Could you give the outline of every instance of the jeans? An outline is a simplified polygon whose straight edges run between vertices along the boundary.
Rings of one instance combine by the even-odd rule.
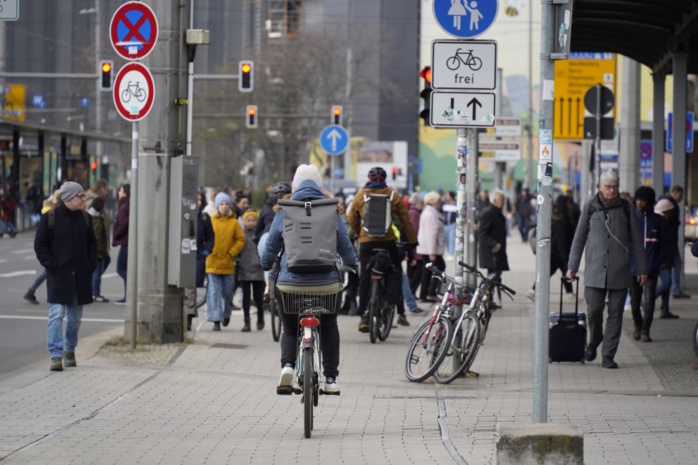
[[[1,236],[6,232],[11,236],[17,235],[17,231],[15,226],[11,220],[0,220],[0,236]]]
[[[219,322],[226,318],[230,318],[232,307],[233,290],[235,283],[235,279],[234,275],[221,275],[208,273],[207,302],[207,317],[208,321]]]
[[[632,316],[635,324],[641,326],[643,330],[649,332],[653,321],[653,317],[655,309],[656,291],[658,276],[648,276],[644,286],[640,286],[635,277],[633,279],[630,291],[631,299]],[[641,310],[641,305],[644,312],[644,319]]]
[[[92,274],[92,293],[95,297],[101,295],[101,278],[104,271],[105,265],[105,259],[98,259],[95,269]]]
[[[661,296],[661,309],[668,309],[669,305],[669,301],[671,284],[671,268],[661,268],[659,272],[659,279],[661,280],[661,284],[657,286],[656,291],[656,296]]]
[[[68,352],[74,352],[78,342],[78,333],[81,323],[83,311],[83,306],[77,304],[77,293],[76,293],[73,304],[69,305],[49,303],[49,314],[48,321],[47,342],[48,350],[51,357],[62,357],[63,351]],[[65,332],[63,328],[63,321],[64,316],[66,317]]]
[[[455,223],[444,226],[446,237],[446,251],[450,256],[454,256],[455,248],[456,227]]]
[[[410,311],[414,311],[418,309],[418,305],[415,297],[410,288],[409,281],[406,274],[402,271],[402,295],[405,302],[410,310]]]
[[[36,293],[35,292],[38,288],[46,279],[47,274],[45,268],[42,268],[41,272],[38,274],[33,283],[29,289],[32,293]]]
[[[121,245],[117,258],[116,270],[118,275],[123,279],[124,285],[124,301],[126,294],[127,274],[128,254],[128,245]]]
[[[521,234],[522,240],[524,243],[528,241],[529,223],[529,218],[526,216],[517,215],[518,228]]]
[[[671,291],[672,295],[677,296],[681,294],[680,282],[681,278],[682,264],[681,257],[678,251],[675,254],[674,264],[671,270]]]

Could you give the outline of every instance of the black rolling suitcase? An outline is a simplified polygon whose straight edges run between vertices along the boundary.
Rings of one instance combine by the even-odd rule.
[[[578,312],[578,302],[579,278],[575,277],[576,282],[575,305],[575,309],[574,313],[568,312],[563,312],[563,286],[565,278],[561,278],[561,285],[560,308],[559,312],[551,312],[549,316],[549,362],[556,362],[567,361],[584,363],[584,354],[586,345],[587,331],[586,314]]]

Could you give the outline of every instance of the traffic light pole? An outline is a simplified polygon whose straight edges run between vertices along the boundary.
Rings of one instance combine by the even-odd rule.
[[[548,353],[549,331],[550,287],[551,227],[552,199],[552,149],[554,89],[554,61],[551,56],[554,51],[555,5],[551,2],[541,4],[542,11],[541,18],[540,90],[539,146],[541,151],[547,149],[550,161],[541,163],[539,156],[538,177],[536,252],[534,338],[533,423],[547,423],[548,383]]]

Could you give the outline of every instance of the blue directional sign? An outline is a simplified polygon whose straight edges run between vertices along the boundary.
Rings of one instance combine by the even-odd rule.
[[[39,94],[34,94],[32,98],[32,104],[35,108],[44,109],[46,108],[46,104],[44,100],[43,95]]]
[[[348,145],[349,139],[347,131],[342,126],[336,125],[329,125],[323,129],[320,135],[320,144],[322,149],[329,155],[338,155],[344,152]]]
[[[494,22],[497,16],[498,6],[497,0],[434,0],[433,9],[435,18],[440,27],[447,33],[458,38],[473,38],[484,33]]]
[[[693,150],[693,144],[694,136],[693,132],[694,114],[693,112],[686,112],[686,125],[685,129],[686,133],[686,152],[690,154]],[[673,144],[673,113],[669,111],[668,118],[668,127],[666,143],[666,151],[672,152]]]
[[[90,99],[86,97],[82,97],[84,98],[81,98],[80,103],[81,107],[85,108],[89,107],[90,103]]]

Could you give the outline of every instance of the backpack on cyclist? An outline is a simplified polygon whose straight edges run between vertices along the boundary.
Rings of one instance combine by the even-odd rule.
[[[364,208],[362,218],[362,227],[369,237],[384,237],[388,232],[392,223],[392,218],[391,203],[394,197],[394,190],[390,195],[378,194],[373,193],[368,195],[364,193],[363,197],[364,201]]]
[[[320,199],[303,201],[279,199],[277,204],[284,210],[283,225],[284,246],[287,257],[287,269],[294,273],[320,273],[336,270],[336,261],[337,249],[336,245],[337,227],[337,210],[338,198]]]

